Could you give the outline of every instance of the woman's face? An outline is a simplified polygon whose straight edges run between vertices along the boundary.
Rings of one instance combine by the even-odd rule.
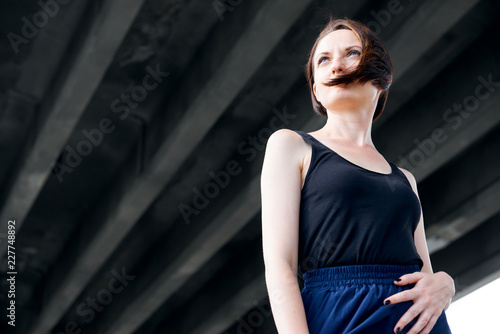
[[[328,110],[351,108],[364,104],[373,100],[377,101],[379,89],[370,82],[363,84],[356,84],[328,86],[323,84],[336,77],[341,73],[345,73],[351,71],[357,67],[359,63],[362,47],[361,42],[351,30],[341,29],[332,32],[323,37],[318,44],[313,60],[314,62],[314,79],[313,90],[317,100]]]

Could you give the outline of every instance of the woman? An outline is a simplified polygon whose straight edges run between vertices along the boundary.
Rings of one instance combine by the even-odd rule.
[[[263,246],[266,282],[274,318],[279,333],[337,334],[342,333],[451,333],[444,312],[455,292],[453,279],[444,272],[433,273],[426,242],[421,208],[415,179],[409,171],[387,162],[375,148],[371,136],[372,123],[383,113],[393,70],[387,49],[381,40],[363,24],[346,18],[330,20],[317,39],[310,53],[306,70],[314,111],[328,118],[325,127],[310,133],[281,128],[271,135],[267,144],[261,178]],[[304,288],[300,291],[296,274],[304,275]]]

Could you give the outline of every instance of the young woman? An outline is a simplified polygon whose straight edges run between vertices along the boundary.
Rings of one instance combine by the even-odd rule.
[[[444,272],[433,273],[425,237],[422,212],[415,179],[410,172],[389,162],[376,150],[371,137],[372,122],[382,114],[392,80],[393,68],[388,52],[383,42],[362,23],[345,18],[331,20],[318,37],[309,55],[306,70],[314,111],[328,118],[325,127],[310,133],[285,129],[278,130],[271,135],[267,143],[261,178],[263,247],[266,281],[275,323],[280,334],[299,334],[423,333],[442,334],[450,332],[444,312],[455,292],[453,279]],[[303,276],[304,288],[300,291],[296,274]]]

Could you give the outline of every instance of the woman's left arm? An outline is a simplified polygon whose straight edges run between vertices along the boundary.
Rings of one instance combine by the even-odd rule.
[[[418,320],[407,334],[414,334],[421,333],[425,334],[430,332],[443,310],[447,309],[455,292],[454,280],[451,276],[442,271],[434,273],[432,267],[426,240],[423,219],[423,213],[421,208],[420,220],[414,233],[415,245],[418,252],[423,262],[423,266],[421,271],[401,276],[399,281],[394,284],[401,286],[411,284],[415,284],[413,288],[393,295],[385,299],[392,304],[412,300],[413,304],[401,318],[396,325],[394,329],[395,334],[400,332],[410,321],[419,316]],[[407,177],[415,193],[418,197],[417,185],[414,176],[407,170],[400,168]]]

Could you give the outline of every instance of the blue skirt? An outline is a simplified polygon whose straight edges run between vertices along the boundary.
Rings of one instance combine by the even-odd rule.
[[[399,276],[421,270],[418,265],[352,265],[317,269],[309,271],[304,274],[304,287],[301,292],[310,334],[358,334],[393,333],[397,322],[412,305],[412,301],[404,302],[385,306],[383,302],[387,297],[412,287],[414,285],[398,286],[393,283]],[[445,314],[443,310],[430,334],[451,334]],[[400,333],[407,333],[416,322],[418,318],[411,321]]]

